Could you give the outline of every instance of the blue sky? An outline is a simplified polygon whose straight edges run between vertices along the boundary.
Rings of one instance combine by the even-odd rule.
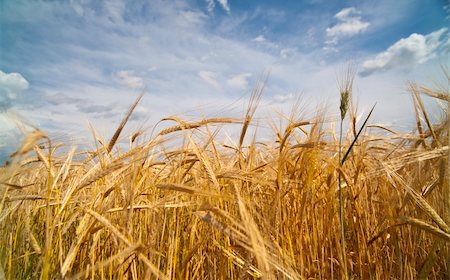
[[[150,126],[162,118],[174,114],[182,116],[223,116],[241,113],[245,98],[250,94],[252,86],[262,72],[268,70],[270,75],[263,98],[261,111],[271,112],[287,110],[298,96],[314,109],[321,104],[327,104],[331,113],[338,111],[338,96],[336,78],[350,59],[357,66],[358,72],[355,83],[355,96],[362,112],[377,101],[376,121],[399,125],[412,116],[409,96],[405,94],[405,82],[412,79],[422,83],[432,81],[441,74],[440,65],[447,66],[450,46],[449,33],[449,1],[406,0],[356,1],[238,1],[216,0],[179,1],[141,0],[132,1],[120,0],[102,1],[88,0],[44,1],[0,0],[0,136],[0,149],[13,145],[18,134],[11,117],[13,112],[49,133],[72,136],[89,135],[88,120],[106,137],[110,136],[128,107],[141,92],[145,92],[145,96],[130,125],[136,127],[144,123]]]

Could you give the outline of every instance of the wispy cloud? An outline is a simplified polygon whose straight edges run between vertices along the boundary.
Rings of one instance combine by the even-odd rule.
[[[228,0],[205,0],[207,4],[207,9],[209,13],[211,13],[213,12],[216,5],[215,6],[215,2],[218,2],[219,4],[222,8],[227,14],[230,14],[231,11],[230,6],[228,2]]]
[[[334,47],[340,42],[338,41],[344,38],[349,38],[354,36],[365,31],[369,27],[370,23],[362,19],[360,11],[353,7],[343,9],[334,15],[334,17],[337,21],[336,24],[326,29],[326,34],[327,38],[326,45],[329,49],[336,48]]]
[[[287,59],[291,57],[296,53],[296,49],[294,48],[284,48],[280,50],[280,57],[283,59]]]
[[[216,73],[209,71],[200,71],[198,74],[198,75],[203,81],[212,86],[218,88],[219,86],[219,84],[217,80],[217,76]]]
[[[228,2],[228,0],[217,0],[224,10],[228,13],[232,12],[231,11],[230,6]]]
[[[206,0],[207,5],[207,9],[209,13],[212,13],[215,7],[215,3],[214,0]]]
[[[284,104],[288,102],[292,102],[293,101],[295,97],[293,93],[288,93],[290,94],[280,95],[275,95],[272,99],[270,103],[271,104]]]
[[[207,19],[207,15],[200,11],[187,10],[185,11],[181,11],[179,14],[179,16],[183,17],[184,20],[189,23],[193,25],[199,26],[203,24],[204,24]]]
[[[0,111],[5,110],[11,107],[14,100],[15,100],[28,89],[29,85],[28,81],[19,73],[6,73],[0,70]]]
[[[249,78],[253,76],[252,75],[251,73],[241,73],[243,74],[236,75],[227,80],[227,83],[230,87],[238,89],[243,90],[247,89],[249,84]]]
[[[116,75],[119,80],[121,84],[133,89],[142,89],[145,87],[145,83],[143,78],[135,74],[135,72],[131,70],[124,70],[116,72]]]
[[[82,103],[86,102],[85,101],[85,99],[68,96],[63,93],[60,92],[56,93],[47,93],[42,96],[44,101],[45,101],[52,105],[72,104],[74,105]]]
[[[123,15],[125,8],[125,1],[123,0],[110,0],[104,2],[104,6],[106,11],[108,15],[108,19],[115,23],[119,23],[123,21]]]
[[[380,53],[373,58],[365,61],[362,66],[363,70],[359,74],[362,76],[367,76],[377,72],[385,71],[390,69],[397,68],[410,69],[424,63],[432,58],[436,57],[438,48],[445,43],[439,39],[447,32],[448,28],[443,28],[426,35],[417,34],[415,33],[406,38],[403,38],[393,44],[385,51]]]
[[[112,111],[111,106],[104,105],[98,104],[89,104],[81,103],[77,105],[78,108],[81,112],[93,114],[101,114],[108,113]]]

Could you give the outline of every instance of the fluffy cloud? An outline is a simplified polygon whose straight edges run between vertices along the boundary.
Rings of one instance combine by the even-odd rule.
[[[145,83],[142,77],[139,76],[134,73],[134,71],[128,70],[123,70],[116,73],[116,77],[118,78],[120,83],[123,85],[133,89],[142,89],[145,87]]]
[[[250,73],[244,73],[234,76],[227,80],[227,84],[231,87],[238,89],[244,90],[245,89],[248,87],[248,79],[253,75]]]
[[[262,43],[266,41],[266,39],[263,35],[259,35],[253,39],[253,41],[258,43]]]
[[[370,23],[363,20],[360,15],[360,11],[356,10],[353,6],[349,8],[346,8],[338,12],[334,17],[338,22],[334,25],[326,29],[326,33],[328,40],[325,42],[328,47],[337,45],[340,39],[352,37],[356,35],[365,31],[369,27]]]
[[[216,73],[208,71],[200,71],[198,74],[201,79],[210,85],[217,88],[219,87],[219,83],[217,82]]]
[[[439,47],[445,43],[440,40],[443,34],[447,32],[447,28],[443,28],[429,34],[424,35],[413,33],[409,37],[401,39],[388,48],[387,50],[378,54],[374,59],[366,60],[362,66],[363,70],[359,74],[362,76],[367,76],[380,71],[384,71],[398,67],[403,68],[412,68],[429,60],[436,57],[436,53]]]
[[[0,70],[0,110],[5,110],[11,107],[14,100],[15,100],[28,89],[29,84],[25,78],[19,73],[6,73]]]

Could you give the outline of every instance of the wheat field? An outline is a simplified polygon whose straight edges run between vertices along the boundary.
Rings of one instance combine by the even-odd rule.
[[[35,130],[27,135],[22,145],[0,170],[0,279],[298,279],[449,279],[450,273],[449,111],[443,110],[438,121],[432,122],[422,99],[424,95],[447,106],[450,100],[448,89],[430,89],[410,82],[409,88],[416,114],[416,125],[409,133],[398,132],[388,127],[372,123],[370,118],[357,120],[356,108],[350,103],[341,108],[344,131],[339,132],[339,119],[330,120],[323,111],[310,119],[300,118],[294,110],[280,126],[272,125],[272,140],[261,142],[251,128],[256,126],[254,115],[260,101],[264,82],[256,85],[242,118],[215,118],[190,121],[174,116],[160,120],[170,126],[153,132],[141,131],[126,136],[122,131],[140,98],[131,107],[111,139],[106,142],[93,131],[95,139],[90,149],[77,149],[52,141],[44,131]],[[239,130],[239,136],[230,144],[223,139],[222,126],[233,126]],[[349,80],[341,89],[341,94],[352,84]]]

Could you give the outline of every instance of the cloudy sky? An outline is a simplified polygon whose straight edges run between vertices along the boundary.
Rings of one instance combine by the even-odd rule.
[[[376,120],[397,124],[411,117],[410,97],[405,93],[405,82],[412,79],[422,83],[432,81],[441,74],[440,65],[448,65],[450,45],[448,25],[450,8],[447,0],[402,0],[334,1],[316,0],[294,1],[256,1],[198,0],[194,1],[130,0],[113,0],[107,1],[85,0],[50,1],[38,0],[0,0],[0,149],[16,144],[17,131],[11,121],[11,114],[15,113],[47,132],[71,136],[89,135],[88,120],[107,138],[111,135],[128,107],[141,92],[146,93],[129,126],[145,125],[150,127],[163,117],[174,114],[187,117],[219,117],[242,113],[243,105],[259,75],[265,71],[270,71],[260,110],[273,112],[287,108],[299,97],[314,110],[319,104],[327,104],[331,113],[338,110],[338,96],[336,79],[350,60],[356,66],[355,95],[362,112],[377,101]]]

